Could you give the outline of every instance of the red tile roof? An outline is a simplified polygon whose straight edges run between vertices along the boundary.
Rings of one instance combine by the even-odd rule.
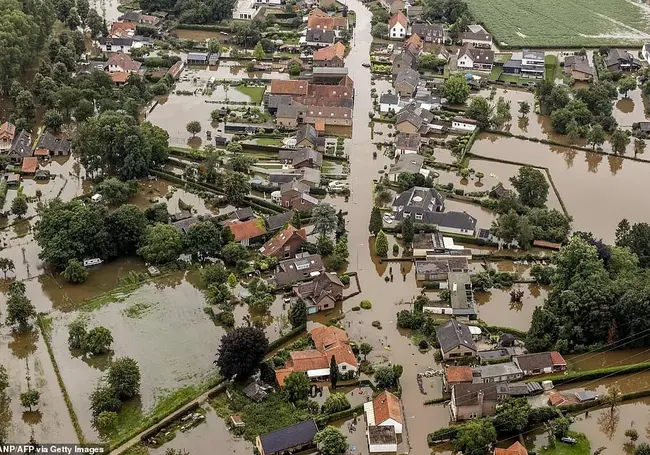
[[[287,377],[294,371],[292,368],[282,368],[284,369],[279,369],[275,371],[276,380],[280,386],[283,386],[286,378]]]
[[[41,156],[41,157],[45,156],[49,156],[49,154],[50,154],[48,149],[41,148],[37,148],[34,152],[34,156],[38,156],[37,157]]]
[[[336,327],[329,327],[322,326],[313,328],[310,332],[312,339],[317,350],[324,353],[326,359],[330,359],[333,354],[337,363],[347,363],[356,366],[357,362],[355,357],[349,345],[349,340],[345,331]]]
[[[445,372],[448,383],[469,382],[473,382],[473,369],[468,366],[448,366]]]
[[[255,218],[248,221],[242,222],[236,220],[228,224],[228,226],[233,234],[236,242],[257,237],[265,233],[266,231],[263,220]]]
[[[309,16],[307,25],[308,29],[333,30],[343,28],[347,28],[348,23],[346,18],[342,17],[316,16]]]
[[[111,80],[115,83],[126,83],[127,79],[130,77],[131,73],[127,72],[112,72],[114,73],[109,73]]]
[[[303,95],[307,95],[308,91],[309,84],[307,81],[293,80],[272,80],[270,93],[273,94]]]
[[[137,72],[140,68],[141,64],[139,62],[135,62],[131,57],[126,54],[122,52],[118,52],[111,55],[107,62],[105,63],[104,68],[112,66],[117,66],[124,71],[129,72]]]
[[[23,159],[22,168],[22,172],[25,173],[31,174],[35,173],[38,167],[38,158],[36,157],[26,157]]]
[[[320,132],[324,132],[325,130],[325,126],[324,122],[317,121],[314,125],[315,129]]]
[[[404,423],[404,421],[399,398],[387,391],[385,391],[376,397],[373,401],[373,407],[375,423],[376,425],[380,425],[389,419],[392,419],[399,423]]]
[[[495,449],[494,455],[528,455],[527,449],[517,441],[506,449],[499,448]]]
[[[533,246],[537,246],[543,248],[547,248],[551,249],[558,250],[563,246],[559,243],[550,242],[542,240],[534,240],[533,245]]]
[[[111,28],[109,32],[109,36],[114,37],[122,37],[131,36],[134,34],[137,24],[130,22],[112,22]]]
[[[294,351],[290,353],[291,357],[291,366],[294,371],[303,371],[305,372],[311,370],[324,369],[328,368],[330,363],[323,353],[317,350],[308,350],[304,351]]]
[[[287,228],[281,231],[274,237],[264,244],[260,251],[261,251],[264,256],[273,256],[289,241],[297,236],[304,241],[306,240],[306,233],[305,229],[298,229],[291,225],[290,224]]]
[[[0,137],[5,137],[9,138],[10,141],[14,141],[13,140],[15,133],[15,129],[16,131],[15,125],[9,122],[4,122],[0,127]]]
[[[559,365],[561,365],[566,366],[567,364],[565,360],[560,353],[556,351],[552,351],[551,353],[550,351],[551,360],[554,366]]]
[[[318,8],[316,8],[310,12],[308,16],[311,17],[313,16],[318,17],[329,17],[329,15],[325,12]]]
[[[408,20],[407,18],[402,12],[398,11],[390,20],[389,25],[389,29],[392,29],[395,25],[399,23],[403,27],[406,29],[408,25]]]
[[[330,61],[336,57],[343,59],[345,52],[345,47],[340,41],[323,48],[317,50],[313,55],[313,61]]]

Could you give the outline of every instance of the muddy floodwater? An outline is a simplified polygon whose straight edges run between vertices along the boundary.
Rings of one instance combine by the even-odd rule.
[[[628,92],[627,97],[620,95],[614,103],[613,117],[614,117],[621,127],[631,128],[633,123],[648,121],[649,117],[646,112],[647,102],[642,95],[641,88],[633,91]]]
[[[643,348],[634,348],[632,349],[610,350],[603,352],[597,352],[569,355],[565,356],[569,369],[576,371],[583,371],[631,364],[650,361],[650,350]],[[619,344],[624,345],[625,341]]]
[[[482,134],[472,147],[472,153],[479,156],[501,159],[548,168],[552,178],[569,213],[573,218],[573,230],[591,231],[597,237],[601,237],[607,242],[613,242],[615,227],[625,217],[632,222],[646,221],[645,211],[638,209],[647,205],[647,194],[650,187],[647,177],[650,165],[617,157],[553,146],[511,138]],[[607,211],[607,216],[603,216],[603,210]]]
[[[526,332],[530,327],[533,312],[536,307],[542,305],[547,294],[546,290],[535,284],[514,285],[513,289],[520,289],[524,291],[524,296],[521,302],[511,302],[510,290],[492,289],[487,292],[475,292],[475,298],[478,305],[479,317],[489,325],[512,327]]]

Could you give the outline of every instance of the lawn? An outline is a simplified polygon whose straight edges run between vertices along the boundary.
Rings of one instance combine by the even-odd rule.
[[[558,61],[557,56],[553,55],[545,55],[545,80],[552,82],[557,78],[558,74],[557,75],[558,69]]]
[[[650,30],[650,8],[643,3],[625,0],[580,0],[576,1],[558,0],[467,0],[473,15],[488,28],[502,47],[519,48],[528,46],[545,48],[566,47],[586,47],[640,45],[650,37],[646,31]]]
[[[583,433],[579,433],[569,432],[569,436],[570,436],[577,440],[577,444],[568,444],[557,440],[555,448],[540,449],[540,455],[590,455],[591,453],[589,440],[587,438]]]
[[[281,139],[277,138],[258,138],[255,140],[257,145],[271,146],[275,146],[279,147],[283,146],[283,143]]]
[[[263,97],[265,91],[265,87],[253,86],[247,86],[241,85],[236,87],[237,91],[238,91],[250,97],[251,98],[251,102],[256,103],[262,103]]]

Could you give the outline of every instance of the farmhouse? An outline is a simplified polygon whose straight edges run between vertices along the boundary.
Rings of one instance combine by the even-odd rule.
[[[522,370],[525,376],[529,376],[534,375],[565,371],[567,366],[566,362],[559,352],[554,351],[552,352],[546,352],[522,355],[513,357],[514,363]]]
[[[452,360],[456,358],[475,357],[477,353],[477,348],[474,342],[469,328],[467,325],[457,322],[456,319],[451,319],[436,328],[436,337],[441,349],[443,359],[448,360]]]
[[[458,54],[457,66],[461,69],[474,69],[486,71],[490,71],[492,69],[494,62],[494,51],[474,47],[470,44],[466,43],[459,49]]]
[[[392,16],[389,22],[389,37],[392,39],[402,39],[406,37],[408,26],[408,19],[400,10],[394,15]]]
[[[477,122],[472,119],[464,117],[457,116],[452,119],[452,129],[462,131],[473,132],[477,127]]]
[[[642,62],[629,53],[629,52],[622,49],[610,49],[604,59],[604,64],[610,72],[635,71],[641,68]]]
[[[463,383],[468,384],[473,384],[473,371],[472,367],[468,366],[447,366],[445,369],[445,373],[443,377],[443,382],[444,388],[446,392],[450,392],[452,387],[457,384]]]
[[[287,259],[293,257],[306,240],[306,236],[305,229],[297,229],[290,224],[286,229],[282,230],[262,246],[260,249],[261,254],[267,257],[275,257],[279,259]]]
[[[333,30],[324,29],[316,28],[309,28],[305,36],[300,38],[300,43],[309,47],[315,47],[315,48],[328,46],[334,43],[336,39],[336,35]]]
[[[490,48],[492,44],[492,38],[491,34],[486,31],[481,25],[468,25],[468,30],[461,35],[461,41],[463,45],[469,44],[475,47],[481,47]]]
[[[344,61],[345,47],[341,42],[337,42],[324,48],[318,49],[313,55],[313,66],[318,67],[344,67]]]

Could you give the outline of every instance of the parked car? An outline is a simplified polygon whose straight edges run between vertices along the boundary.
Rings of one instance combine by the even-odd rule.
[[[372,67],[371,66],[371,64],[366,62],[362,63],[362,66],[368,68]]]
[[[577,441],[574,438],[566,436],[567,437],[562,437],[561,440],[562,442],[570,444],[576,444]]]

